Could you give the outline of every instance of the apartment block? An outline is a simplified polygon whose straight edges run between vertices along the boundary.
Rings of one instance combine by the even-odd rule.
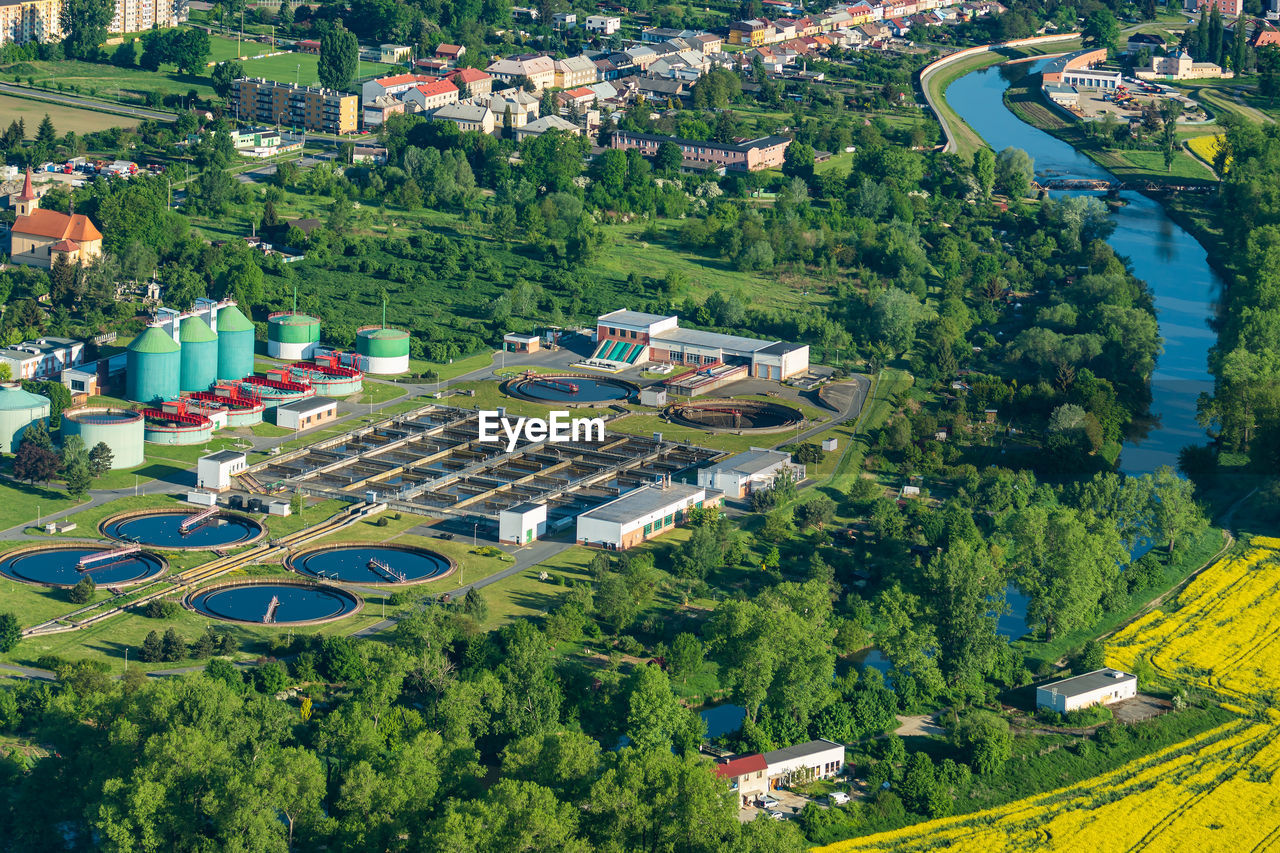
[[[232,83],[231,106],[236,112],[239,121],[295,127],[311,131],[338,134],[354,133],[359,127],[359,96],[316,87],[298,86],[255,78],[241,78]]]

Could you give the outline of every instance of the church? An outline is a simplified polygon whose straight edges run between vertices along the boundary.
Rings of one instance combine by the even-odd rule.
[[[82,214],[65,214],[39,208],[39,198],[33,187],[31,171],[28,167],[22,191],[9,199],[17,215],[11,230],[10,260],[14,263],[49,269],[59,257],[72,264],[88,264],[101,255],[103,235],[88,217]]]

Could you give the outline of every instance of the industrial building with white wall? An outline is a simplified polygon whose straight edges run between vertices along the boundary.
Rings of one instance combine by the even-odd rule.
[[[526,545],[544,536],[547,530],[547,508],[545,504],[533,503],[524,503],[501,511],[499,515],[499,541],[504,544]]]
[[[69,435],[79,435],[87,448],[91,449],[101,442],[111,450],[112,456],[111,470],[129,469],[144,464],[144,417],[140,412],[130,410],[100,407],[90,407],[63,412],[61,422],[61,430],[64,442]]]
[[[1135,697],[1137,693],[1137,679],[1136,675],[1108,668],[1104,668],[1044,685],[1036,688],[1036,708],[1047,708],[1061,714],[1100,704],[1104,705]]]
[[[748,496],[754,491],[772,486],[778,475],[785,470],[789,470],[798,482],[805,478],[805,466],[792,461],[791,454],[781,451],[754,447],[697,472],[697,481],[699,486],[720,491],[729,499],[740,499]]]
[[[578,544],[601,547],[612,550],[625,550],[664,533],[681,522],[689,509],[720,505],[723,496],[718,492],[698,486],[681,483],[651,484],[635,489],[613,500],[578,515],[576,522],[576,540]]]
[[[197,486],[202,489],[218,492],[226,491],[231,488],[235,477],[247,467],[246,454],[238,452],[226,450],[212,453],[199,458],[197,464]]]
[[[333,399],[322,397],[312,397],[276,405],[274,409],[276,426],[301,432],[335,420],[337,416],[337,403]]]

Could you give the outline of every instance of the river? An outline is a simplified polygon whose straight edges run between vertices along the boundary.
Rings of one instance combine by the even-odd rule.
[[[1124,444],[1119,468],[1127,474],[1145,474],[1165,465],[1176,467],[1179,450],[1189,444],[1205,443],[1205,432],[1195,421],[1197,397],[1213,387],[1206,360],[1216,338],[1209,325],[1222,291],[1222,281],[1210,268],[1204,248],[1166,215],[1159,204],[1138,192],[1121,192],[1120,197],[1128,204],[1115,210],[1116,230],[1107,242],[1128,261],[1134,274],[1149,283],[1164,345],[1151,381],[1151,428]],[[969,73],[951,83],[944,94],[952,108],[997,151],[1009,146],[1023,149],[1034,159],[1037,175],[1113,179],[1112,175],[1063,141],[1023,122],[1004,105],[1003,93],[1011,84],[1038,70],[1050,60],[994,66]]]

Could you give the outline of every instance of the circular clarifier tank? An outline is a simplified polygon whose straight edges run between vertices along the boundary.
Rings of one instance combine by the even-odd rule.
[[[132,542],[163,549],[190,549],[201,550],[245,544],[257,540],[266,532],[256,519],[235,513],[219,512],[205,518],[200,511],[157,510],[122,514],[105,519],[99,527],[104,536],[123,542]]]
[[[566,374],[562,375],[527,375],[507,381],[500,389],[505,393],[515,398],[547,403],[595,403],[627,400],[639,393],[638,385],[621,380],[603,377],[590,377]]]
[[[764,432],[783,431],[793,428],[804,420],[804,415],[799,409],[782,403],[730,398],[673,404],[665,411],[670,420],[679,424],[715,431],[749,431]]]
[[[303,575],[336,582],[369,585],[392,585],[421,583],[443,577],[454,571],[455,563],[449,558],[432,550],[406,545],[375,545],[355,543],[344,543],[301,551],[290,556],[286,561],[287,567]]]
[[[356,595],[340,588],[300,582],[277,581],[266,583],[231,583],[197,591],[187,598],[186,604],[197,612],[219,620],[259,624],[292,624],[324,622],[355,614],[364,602]]]
[[[91,577],[98,586],[121,586],[134,584],[160,576],[168,566],[161,556],[144,551],[125,552],[121,549],[87,544],[60,544],[19,549],[0,556],[0,574],[20,582],[64,587],[73,586],[86,576]]]

